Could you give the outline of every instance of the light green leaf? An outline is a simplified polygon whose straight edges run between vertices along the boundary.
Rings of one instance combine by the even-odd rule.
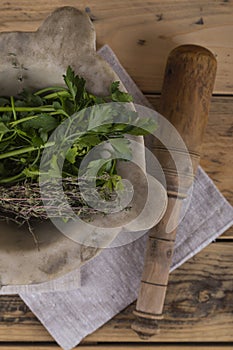
[[[75,146],[71,148],[67,151],[66,156],[65,158],[72,164],[74,164],[76,160],[77,152],[78,150],[76,146]]]
[[[79,138],[78,143],[79,145],[83,147],[88,146],[86,147],[94,146],[98,145],[101,141],[98,135],[99,134],[88,134],[86,135],[85,135]]]
[[[114,139],[109,139],[109,141],[116,153],[116,157],[128,160],[131,160],[132,158],[132,151],[130,147],[130,143],[128,139],[122,138],[116,138]]]
[[[107,132],[109,128],[109,123],[110,125],[113,121],[113,112],[111,108],[107,108],[102,106],[103,105],[98,105],[93,109],[92,109],[90,113],[88,126],[88,130],[93,130],[93,129],[97,131],[97,130],[103,132]]]
[[[157,128],[157,122],[152,118],[138,118],[136,121],[136,126],[135,126],[130,130],[126,133],[133,135],[138,135],[136,136],[142,135],[144,135],[143,136],[154,132]]]
[[[56,155],[53,155],[51,159],[49,172],[48,172],[50,177],[55,178],[60,177],[60,168],[58,164],[58,160]]]
[[[90,161],[86,169],[85,176],[90,177],[96,176],[101,168],[106,164],[107,160],[105,159],[98,159],[96,160]]]

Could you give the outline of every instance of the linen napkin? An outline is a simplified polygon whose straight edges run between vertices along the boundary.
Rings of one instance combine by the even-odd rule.
[[[81,277],[82,285],[79,289],[79,270],[74,271],[52,283],[29,286],[19,286],[14,289],[5,286],[1,291],[2,294],[19,293],[21,297],[50,333],[61,347],[68,350],[74,347],[87,335],[93,332],[122,310],[136,299],[143,266],[146,237],[145,235],[132,243],[121,247],[104,249],[100,255],[90,261],[81,268]],[[233,224],[233,208],[224,198],[204,171],[199,167],[195,181],[190,206],[184,218],[179,226],[171,270],[179,266],[213,241]],[[133,95],[135,103],[152,107],[123,68],[109,46],[105,46],[98,52],[112,67],[129,92]]]

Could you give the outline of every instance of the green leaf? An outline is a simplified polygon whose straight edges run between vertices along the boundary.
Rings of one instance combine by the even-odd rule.
[[[42,146],[44,143],[42,139],[38,136],[34,136],[33,138],[32,136],[32,142],[33,146],[38,147]]]
[[[77,152],[78,151],[77,147],[73,146],[75,147],[70,148],[67,152],[65,157],[67,161],[68,160],[71,164],[74,164],[76,160]]]
[[[111,85],[111,92],[113,93],[119,90],[120,82],[121,81],[114,81]]]
[[[115,173],[112,177],[112,179],[113,185],[115,190],[123,191],[124,189],[124,185],[123,185],[121,176],[120,176],[116,174]]]
[[[111,159],[105,163],[101,170],[101,174],[105,172],[106,172],[110,173],[113,166],[113,160]]]
[[[133,100],[132,96],[126,92],[120,91],[119,86],[120,86],[120,82],[118,81],[116,81],[112,83],[111,88],[111,95],[112,101],[119,102],[132,102]]]
[[[154,119],[150,118],[138,118],[138,120],[136,120],[136,126],[126,132],[129,134],[139,136],[141,135],[144,136],[148,134],[153,133],[157,128],[157,123]]]
[[[48,139],[48,133],[43,130],[40,130],[40,138],[42,139],[43,143],[46,143]]]
[[[11,113],[7,112],[9,113],[3,113],[0,117],[0,121],[5,122],[10,122],[11,120]]]
[[[77,92],[75,97],[75,101],[78,103],[82,98],[85,91],[85,83],[86,83],[84,79],[77,76],[75,78],[75,82],[74,82],[77,88]]]
[[[54,101],[53,104],[53,108],[56,110],[62,109],[62,108],[61,104],[57,101]]]
[[[26,104],[26,105],[36,107],[36,106],[38,107],[43,105],[43,99],[39,96],[35,95],[28,89],[24,89],[19,95],[21,98]]]
[[[97,133],[95,134],[87,134],[83,136],[78,139],[78,144],[83,147],[92,147],[97,145],[101,142],[100,138]]]
[[[85,175],[88,177],[86,178],[91,177],[91,178],[94,177],[97,173],[98,175],[98,171],[104,166],[107,161],[106,159],[98,159],[96,160],[90,161],[86,169]]]
[[[131,160],[132,158],[132,151],[130,147],[130,141],[124,138],[116,138],[114,139],[109,139],[110,144],[111,144],[115,151],[117,159],[118,158],[123,158],[121,159]]]
[[[68,99],[67,99],[63,101],[63,106],[64,110],[67,114],[71,116],[75,111],[74,104],[73,102]]]
[[[111,128],[111,132],[117,132],[121,133],[123,134],[128,132],[126,131],[130,128],[132,128],[132,126],[125,124],[113,124]]]
[[[31,120],[23,122],[22,124],[24,129],[26,130],[30,128],[39,129],[45,131],[43,132],[48,132],[55,129],[59,124],[58,120],[52,116],[51,115],[42,113],[37,116],[38,117]]]
[[[2,122],[0,122],[0,135],[3,135],[9,132],[11,130]]]
[[[83,96],[85,89],[85,80],[77,75],[76,76],[73,70],[69,65],[66,72],[66,75],[63,75],[64,80],[69,90],[72,97],[72,100],[77,103],[80,101]]]
[[[113,112],[111,108],[103,108],[103,106],[99,105],[90,111],[88,127],[88,130],[94,130],[100,132],[108,132],[110,125],[108,124],[112,124],[113,120]]]

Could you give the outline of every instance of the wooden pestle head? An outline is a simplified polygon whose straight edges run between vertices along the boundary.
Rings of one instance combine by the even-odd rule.
[[[183,45],[174,49],[170,54],[167,61],[161,97],[159,112],[170,121],[180,134],[184,141],[188,150],[192,153],[200,154],[203,137],[207,122],[211,95],[213,90],[216,72],[217,64],[215,57],[208,49],[195,45]]]
[[[172,150],[178,155],[180,165],[183,170],[181,179],[182,189],[181,197],[185,197],[187,192],[193,181],[199,162],[203,138],[208,119],[209,106],[214,84],[217,66],[216,60],[213,54],[208,50],[200,46],[194,45],[182,45],[173,50],[168,57],[161,96],[159,112],[175,127],[186,145],[187,150],[187,154],[184,154],[184,150],[176,149]],[[176,171],[176,167],[169,151],[160,141],[154,138],[151,143],[151,147],[154,153],[164,170],[167,182],[167,189],[174,194],[178,191],[178,177]],[[187,163],[184,159],[188,154],[192,163],[192,169],[187,167]],[[159,127],[163,128],[163,124]]]

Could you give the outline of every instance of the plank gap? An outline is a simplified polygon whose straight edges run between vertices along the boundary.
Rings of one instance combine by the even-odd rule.
[[[213,93],[212,96],[212,98],[216,98],[220,97],[219,98],[223,97],[224,98],[231,98],[233,97],[233,93]],[[152,96],[159,97],[161,96],[161,92],[155,91],[147,91],[143,90],[142,93],[146,96],[150,96],[148,97]]]
[[[192,342],[178,343],[161,342],[156,344],[156,350],[176,350],[180,349],[187,350],[203,349],[210,350],[214,349],[217,350],[222,350],[232,348],[233,343],[215,343],[211,342],[203,343],[204,342],[196,343]],[[113,343],[107,343],[101,342],[97,344],[79,344],[74,350],[82,349],[89,350],[102,349],[111,350],[115,349],[134,350],[135,348],[151,350],[155,348],[155,345],[149,342],[143,343],[135,342]],[[22,342],[16,343],[14,342],[10,343],[0,342],[0,349],[9,350],[14,350],[23,349],[32,350],[36,349],[39,350],[62,349],[55,343],[48,342],[44,343],[37,342],[33,342],[33,346],[30,342]]]

